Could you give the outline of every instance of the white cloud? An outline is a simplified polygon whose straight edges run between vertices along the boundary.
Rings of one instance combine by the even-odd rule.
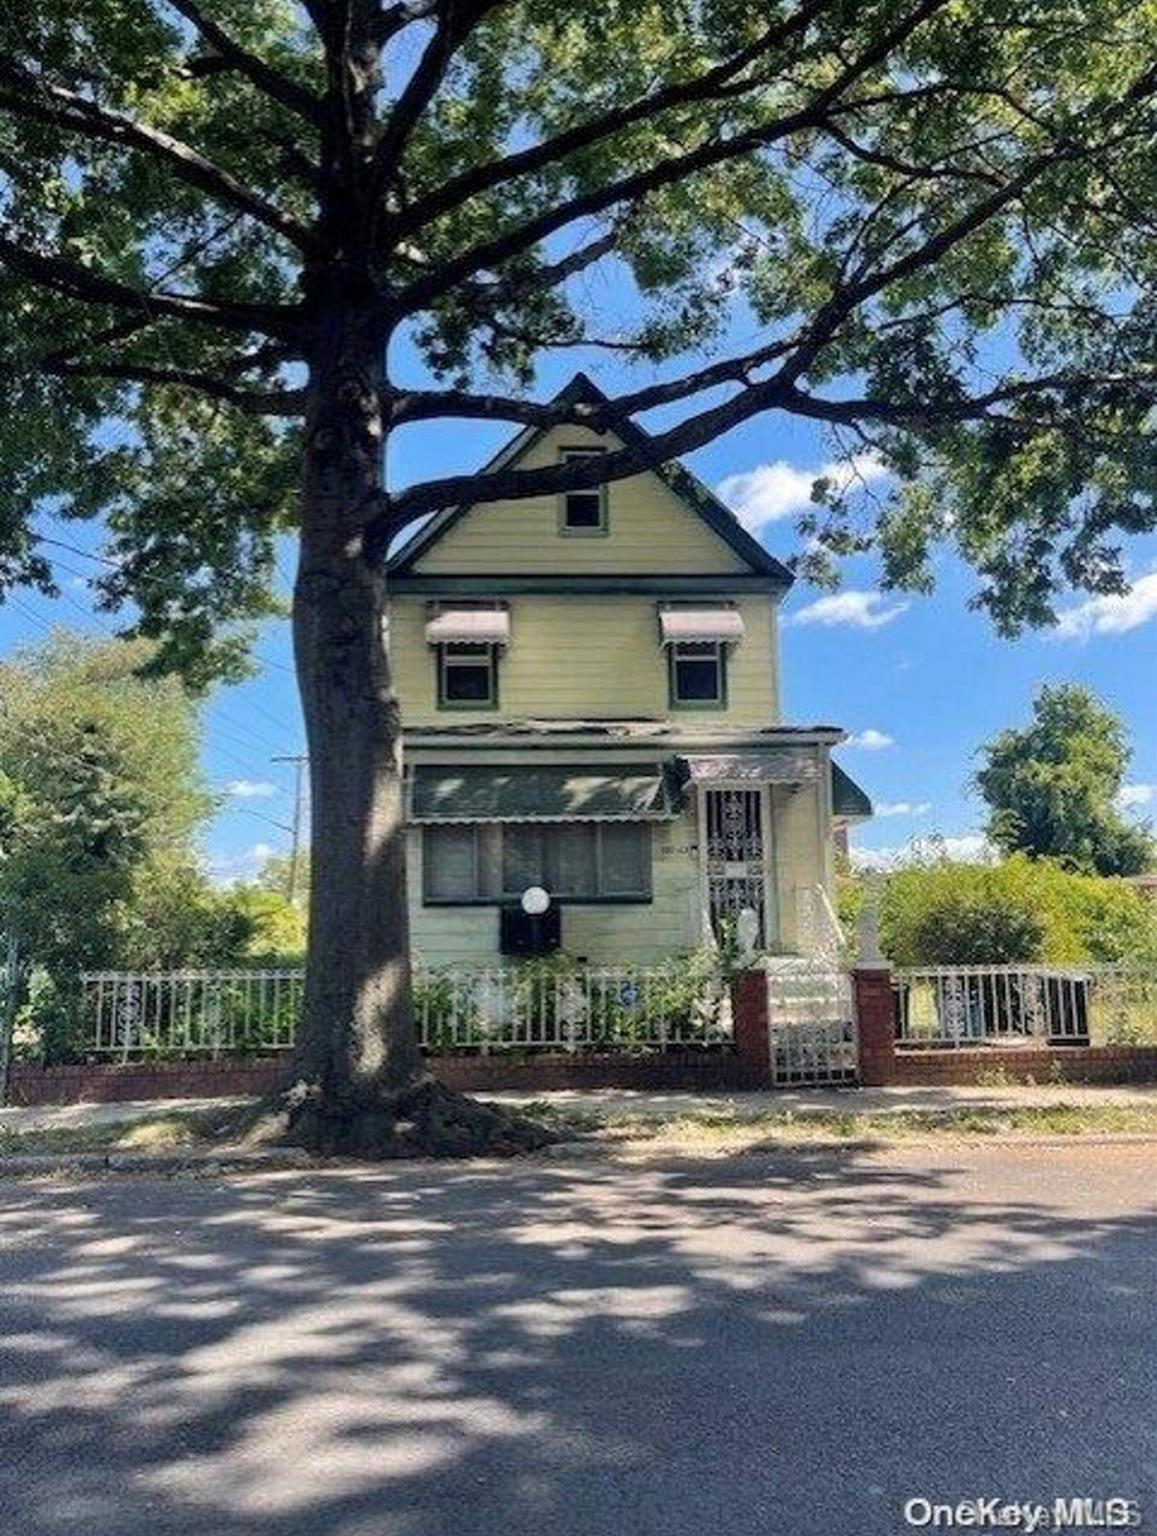
[[[904,844],[873,848],[852,847],[850,855],[853,868],[866,871],[887,871],[909,865],[926,863],[944,858],[961,862],[994,862],[995,852],[980,832],[957,835],[915,838]]]
[[[1150,784],[1140,783],[1123,785],[1117,797],[1117,803],[1120,808],[1127,809],[1147,806],[1157,800],[1157,784]]]
[[[796,468],[782,459],[760,465],[752,470],[727,476],[717,485],[717,493],[749,530],[756,531],[770,523],[802,512],[811,505],[813,485],[817,479],[828,479],[841,491],[867,485],[887,475],[888,471],[874,454],[864,453],[853,456],[849,461],[824,463],[817,468]]]
[[[788,617],[786,623],[798,625],[847,626],[864,629],[877,629],[889,623],[906,611],[908,604],[904,602],[889,603],[880,592],[850,589],[825,595]]]
[[[277,795],[279,791],[276,785],[267,781],[257,781],[241,779],[228,782],[224,787],[224,793],[231,798],[247,799],[252,798],[265,798]]]
[[[878,817],[916,817],[928,814],[931,809],[931,802],[911,802],[907,801],[891,802],[881,801],[874,804],[874,814]]]
[[[1127,633],[1157,617],[1157,570],[1135,580],[1130,591],[1124,594],[1096,596],[1060,613],[1054,635],[1063,639],[1087,639],[1091,636]]]
[[[874,728],[868,728],[860,732],[850,735],[843,747],[871,751],[877,751],[886,749],[895,745],[895,739],[884,732]]]

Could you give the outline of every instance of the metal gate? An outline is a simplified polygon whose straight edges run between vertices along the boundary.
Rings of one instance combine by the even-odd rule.
[[[756,948],[763,948],[767,941],[766,881],[767,873],[767,836],[763,788],[707,788],[704,793],[703,815],[706,864],[707,901],[712,930],[718,940],[726,937],[724,929],[732,929],[740,913],[747,907],[755,913],[758,921]]]
[[[770,1056],[773,1082],[777,1086],[851,1085],[858,1081],[858,1041],[852,983],[847,972],[818,960],[782,958],[766,962]]]

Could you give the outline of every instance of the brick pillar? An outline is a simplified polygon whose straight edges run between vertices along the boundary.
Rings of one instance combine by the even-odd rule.
[[[731,993],[734,1041],[745,1079],[752,1087],[770,1086],[772,1081],[768,1012],[767,977],[763,969],[750,969],[736,973],[731,980]]]
[[[852,974],[858,1025],[860,1077],[863,1086],[883,1086],[895,1081],[895,1019],[891,969],[885,962],[857,968]]]

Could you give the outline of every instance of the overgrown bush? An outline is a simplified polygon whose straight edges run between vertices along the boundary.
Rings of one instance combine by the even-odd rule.
[[[945,860],[895,871],[886,880],[881,901],[881,932],[884,951],[900,966],[977,964],[984,965],[1042,962],[1070,963],[1157,959],[1157,910],[1125,880],[1074,874],[1049,861],[1016,856],[996,865],[963,864]]]

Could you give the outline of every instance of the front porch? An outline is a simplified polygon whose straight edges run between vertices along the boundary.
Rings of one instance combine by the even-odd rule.
[[[579,966],[650,965],[683,954],[720,947],[776,955],[832,955],[834,944],[830,900],[834,876],[833,836],[850,783],[830,761],[830,749],[842,735],[833,729],[777,727],[739,733],[696,733],[664,723],[633,721],[412,731],[406,738],[411,939],[417,963],[426,968],[502,965],[501,912],[517,905],[527,887],[545,888],[558,912],[557,946]]]

